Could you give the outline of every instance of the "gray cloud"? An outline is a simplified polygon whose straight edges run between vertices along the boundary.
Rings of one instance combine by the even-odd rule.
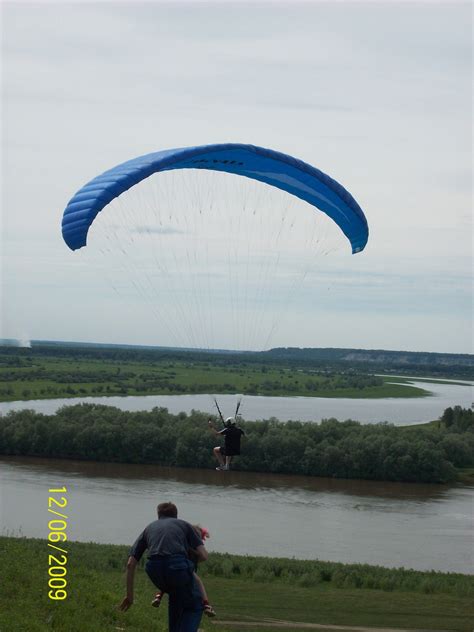
[[[164,148],[225,141],[250,142],[290,153],[334,176],[353,193],[367,214],[371,233],[367,251],[354,257],[328,259],[331,264],[310,274],[289,323],[280,330],[279,344],[313,344],[315,327],[324,330],[324,345],[470,351],[469,279],[472,257],[469,210],[471,206],[471,19],[469,3],[245,3],[240,4],[112,3],[6,3],[3,9],[3,157],[2,273],[3,277],[2,336],[21,339],[26,331],[33,337],[159,343],[156,323],[138,300],[133,304],[143,321],[138,329],[113,292],[108,293],[82,252],[71,253],[60,239],[61,212],[74,192],[95,175],[131,157]],[[186,231],[172,226],[156,227],[140,222],[133,235],[162,235],[167,245]],[[203,286],[224,283],[223,269],[193,270]],[[100,319],[115,321],[110,329]]]

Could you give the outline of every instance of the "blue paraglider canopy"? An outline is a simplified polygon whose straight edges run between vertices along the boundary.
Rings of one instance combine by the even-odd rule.
[[[291,156],[275,151],[251,145],[241,144],[214,144],[201,146],[164,150],[138,157],[117,166],[96,177],[79,190],[69,202],[64,212],[62,224],[62,234],[67,245],[74,251],[86,245],[88,231],[98,213],[115,198],[154,173],[180,169],[203,169],[226,172],[260,181],[294,195],[327,214],[340,228],[350,241],[353,253],[363,251],[368,239],[368,224],[363,212],[351,194],[340,184],[316,168]]]

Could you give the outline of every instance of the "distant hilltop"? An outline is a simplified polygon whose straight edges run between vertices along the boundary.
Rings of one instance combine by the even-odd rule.
[[[331,360],[341,362],[360,362],[377,364],[394,363],[405,365],[429,365],[433,364],[448,365],[461,365],[474,367],[474,355],[430,352],[419,352],[384,350],[350,349],[332,348],[301,348],[285,347],[272,349],[266,353],[278,358],[305,358],[313,360]]]
[[[347,349],[333,348],[297,348],[287,347],[273,349],[267,352],[268,356],[277,360],[295,363],[321,365],[326,364],[349,368],[364,369],[369,371],[390,372],[399,371],[405,374],[414,373],[420,375],[423,371],[436,374],[464,376],[469,379],[474,379],[474,354],[462,354],[384,350]]]
[[[67,341],[39,340],[12,339],[0,338],[0,346],[26,348],[39,347],[68,348],[116,350],[122,350],[176,352],[188,352],[231,353],[239,353],[239,351],[222,349],[213,349],[178,347],[151,345],[138,345],[122,343],[103,343],[89,342]]]

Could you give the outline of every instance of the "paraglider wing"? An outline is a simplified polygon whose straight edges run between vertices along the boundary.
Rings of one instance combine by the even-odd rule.
[[[145,155],[118,165],[93,179],[76,193],[65,209],[62,224],[62,234],[67,245],[74,251],[86,245],[88,231],[98,213],[117,196],[157,172],[180,169],[203,169],[226,172],[254,179],[283,190],[305,201],[327,214],[340,228],[351,243],[353,253],[363,251],[368,239],[368,225],[363,212],[353,197],[344,187],[327,175],[306,163],[283,153],[251,145],[239,144],[215,144],[202,146],[165,150]]]

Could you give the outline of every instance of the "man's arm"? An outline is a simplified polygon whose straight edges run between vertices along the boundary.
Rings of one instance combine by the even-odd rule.
[[[138,562],[133,556],[129,556],[127,564],[126,583],[127,592],[126,596],[123,600],[119,606],[120,610],[125,611],[129,609],[133,603],[134,599],[134,584],[135,572]]]
[[[222,431],[218,431],[215,427],[211,419],[209,419],[208,422],[209,429],[217,436],[220,436],[222,433]]]
[[[208,553],[204,545],[199,545],[195,550],[196,555],[199,561],[203,562],[207,560],[208,558]]]

